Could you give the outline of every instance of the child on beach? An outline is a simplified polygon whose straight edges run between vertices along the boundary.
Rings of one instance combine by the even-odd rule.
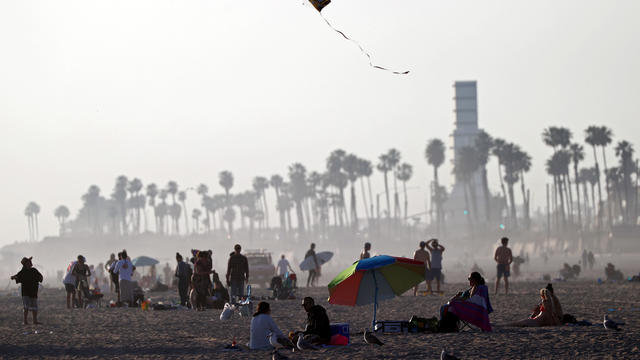
[[[24,311],[24,324],[28,326],[28,311],[32,311],[33,321],[34,325],[41,324],[37,320],[37,302],[38,284],[43,281],[43,277],[39,271],[33,267],[31,259],[32,257],[28,258],[24,257],[21,261],[22,267],[21,271],[15,275],[11,276],[11,280],[15,280],[15,282],[21,284],[21,293],[23,301]]]

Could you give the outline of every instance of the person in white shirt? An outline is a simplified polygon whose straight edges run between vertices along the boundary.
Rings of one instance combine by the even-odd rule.
[[[272,344],[276,344],[279,338],[287,339],[279,329],[270,315],[271,312],[269,303],[265,302],[260,302],[256,312],[253,316],[250,329],[250,339],[249,348],[253,350],[271,350],[274,348]]]
[[[129,259],[125,250],[123,250],[122,255],[122,259],[117,262],[114,268],[113,273],[118,274],[119,279],[120,291],[120,301],[127,302],[129,306],[133,306],[133,288],[132,275],[135,269],[135,267]]]
[[[283,277],[284,277],[287,271],[293,272],[292,267],[291,269],[290,264],[287,259],[286,259],[284,254],[282,254],[280,259],[277,265],[277,275]]]
[[[76,302],[76,290],[77,286],[76,282],[76,278],[73,274],[73,269],[77,262],[78,261],[72,261],[67,269],[66,275],[63,280],[63,284],[64,284],[67,295],[67,309],[71,309]]]

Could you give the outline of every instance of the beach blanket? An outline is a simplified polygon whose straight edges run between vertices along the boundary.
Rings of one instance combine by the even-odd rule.
[[[483,331],[492,331],[489,315],[493,311],[488,294],[488,289],[484,284],[477,287],[477,292],[474,296],[467,300],[453,300],[449,302],[448,311],[456,315],[460,319],[478,327]]]

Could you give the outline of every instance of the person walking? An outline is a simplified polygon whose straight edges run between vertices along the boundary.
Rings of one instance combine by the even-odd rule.
[[[513,261],[512,250],[507,246],[509,241],[508,237],[503,237],[501,240],[502,246],[497,248],[494,255],[494,259],[497,264],[497,277],[495,285],[495,294],[498,295],[499,286],[501,278],[504,277],[505,289],[505,294],[508,294],[509,285],[508,280],[510,273],[510,265]]]
[[[430,268],[429,275],[427,278],[427,283],[428,289],[431,289],[431,281],[435,279],[436,281],[437,292],[440,293],[441,291],[440,287],[442,274],[442,259],[445,248],[439,244],[438,239],[430,239],[425,244],[430,253],[431,260],[430,261]]]
[[[16,274],[10,277],[11,280],[15,280],[16,284],[21,284],[21,292],[23,304],[24,325],[28,325],[28,312],[32,311],[33,321],[34,325],[40,324],[37,319],[38,308],[37,301],[38,289],[39,283],[42,283],[43,277],[39,271],[33,267],[32,261],[32,257],[27,258],[23,257],[21,261],[22,269]]]
[[[305,260],[306,259],[312,256],[315,264],[315,268],[309,270],[309,274],[307,282],[307,287],[312,286],[313,286],[316,279],[320,270],[320,266],[316,256],[315,249],[315,243],[311,243],[310,245],[310,249],[306,252],[305,256]]]
[[[414,252],[414,260],[420,261],[424,263],[425,269],[424,273],[425,277],[425,281],[428,278],[429,272],[431,268],[431,264],[429,252],[425,250],[426,244],[424,241],[420,241],[419,245],[419,249]],[[427,282],[427,290],[430,295],[432,291],[430,282]],[[418,288],[419,288],[419,284],[414,287],[414,296],[416,296]]]
[[[231,291],[230,297],[232,298],[236,296],[240,298],[244,296],[244,284],[249,282],[249,271],[247,258],[241,254],[241,246],[237,243],[234,247],[234,252],[230,254],[226,276],[227,286],[230,287]]]

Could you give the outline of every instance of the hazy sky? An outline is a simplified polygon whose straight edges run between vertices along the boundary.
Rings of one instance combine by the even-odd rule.
[[[27,238],[27,225],[22,211],[31,199],[41,204],[41,234],[56,234],[58,228],[52,213],[56,205],[67,204],[74,217],[81,204],[80,196],[95,182],[107,196],[120,173],[163,185],[174,179],[183,187],[206,183],[218,193],[217,172],[227,169],[236,175],[235,191],[247,189],[254,175],[285,174],[288,164],[301,161],[310,170],[323,169],[328,152],[338,147],[372,160],[392,146],[400,149],[404,160],[415,166],[411,186],[424,186],[432,178],[423,156],[426,141],[434,136],[448,140],[453,127],[453,81],[478,80],[479,125],[490,133],[518,143],[533,156],[533,168],[527,179],[537,205],[541,205],[546,178],[543,165],[550,152],[539,140],[543,128],[550,125],[570,126],[579,141],[587,124],[605,124],[613,128],[616,142],[623,138],[640,146],[640,21],[640,0],[568,1],[428,1],[334,0],[323,12],[325,17],[368,49],[378,64],[412,72],[408,76],[398,76],[371,69],[357,47],[329,29],[314,9],[302,0],[241,1],[219,0],[165,1],[113,1],[0,1],[0,171],[2,175],[0,245]],[[411,212],[423,212],[425,191],[413,191]],[[492,166],[490,184],[496,189],[497,179]],[[448,181],[451,167],[448,163],[441,172]],[[374,185],[381,192],[381,177],[377,172]],[[587,163],[594,161],[588,151]]]

